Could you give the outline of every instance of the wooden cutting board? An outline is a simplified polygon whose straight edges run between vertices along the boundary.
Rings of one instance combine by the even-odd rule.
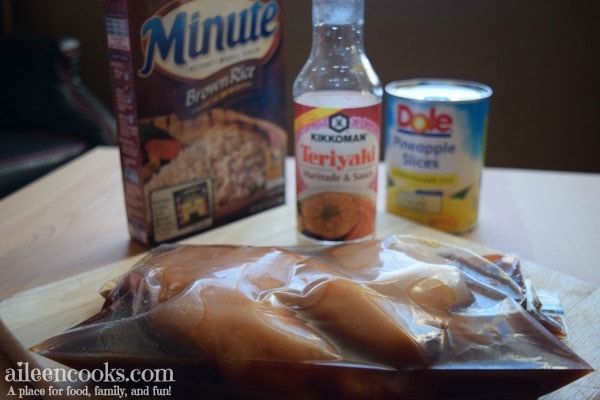
[[[98,292],[105,283],[121,276],[143,256],[139,256],[18,294],[0,303],[0,343],[14,363],[29,363],[29,368],[58,368],[58,364],[29,352],[30,347],[73,326],[97,312],[103,301]],[[538,289],[545,289],[559,293],[564,307],[570,332],[568,345],[596,369],[600,369],[600,288],[522,259],[523,273],[532,280]],[[211,244],[222,243],[246,245],[297,245],[295,226],[295,211],[293,206],[282,206],[183,241],[192,244]],[[379,213],[377,224],[377,237],[381,238],[394,234],[415,234],[462,246],[482,254],[491,254],[493,250],[461,238],[418,225],[392,215]],[[600,374],[595,372],[542,399],[546,400],[600,400]],[[47,394],[41,398],[56,400],[57,396],[50,396],[47,391],[48,383],[43,383]]]

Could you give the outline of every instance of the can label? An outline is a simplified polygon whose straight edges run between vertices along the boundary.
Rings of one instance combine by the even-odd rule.
[[[387,181],[387,211],[442,230],[457,233],[468,231],[477,222],[481,173],[483,165],[488,111],[488,101],[454,102],[445,100],[439,101],[423,101],[396,97],[388,90],[386,147]]]
[[[379,151],[381,104],[352,108],[331,108],[313,107],[295,103],[295,141],[298,220],[298,229],[301,234],[314,240],[331,242],[352,241],[372,237],[374,233]]]

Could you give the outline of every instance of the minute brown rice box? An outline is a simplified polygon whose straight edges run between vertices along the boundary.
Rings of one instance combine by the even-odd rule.
[[[126,0],[105,0],[106,26],[114,104],[118,122],[122,170],[129,230],[133,238],[147,244],[172,241],[284,203],[284,180],[283,167],[287,144],[287,134],[284,129],[284,73],[283,69],[281,1],[215,0],[174,1]]]

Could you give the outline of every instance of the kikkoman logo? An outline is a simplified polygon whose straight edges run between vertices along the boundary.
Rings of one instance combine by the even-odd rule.
[[[368,132],[350,130],[351,126],[351,121],[349,117],[341,113],[336,113],[329,117],[328,122],[329,129],[335,132],[312,132],[310,135],[311,142],[318,143],[330,143],[334,144],[345,143],[359,143],[368,141],[369,137]]]
[[[348,129],[350,125],[350,121],[348,117],[346,115],[338,113],[330,117],[329,122],[329,126],[330,128],[338,133]]]
[[[414,111],[409,107],[405,105],[399,105],[397,109],[397,121],[398,129],[404,133],[426,135],[446,137],[451,136],[452,130],[453,118],[448,114],[440,113],[432,106],[427,113],[419,113]]]
[[[273,53],[280,39],[280,7],[276,1],[269,1],[227,0],[194,1],[184,2],[180,0],[169,4],[160,10],[141,26],[142,50],[145,56],[143,67],[139,71],[139,76],[146,77],[152,73],[155,68],[165,74],[175,78],[192,79],[203,79],[222,69],[248,59],[261,60],[265,63]]]

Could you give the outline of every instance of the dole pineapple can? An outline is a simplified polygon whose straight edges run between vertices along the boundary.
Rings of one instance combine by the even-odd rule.
[[[387,174],[386,208],[389,212],[438,229],[454,233],[463,233],[473,228],[477,224],[481,176],[484,162],[489,106],[492,89],[486,85],[468,81],[436,79],[414,79],[392,82],[386,85],[386,150],[385,159]]]

